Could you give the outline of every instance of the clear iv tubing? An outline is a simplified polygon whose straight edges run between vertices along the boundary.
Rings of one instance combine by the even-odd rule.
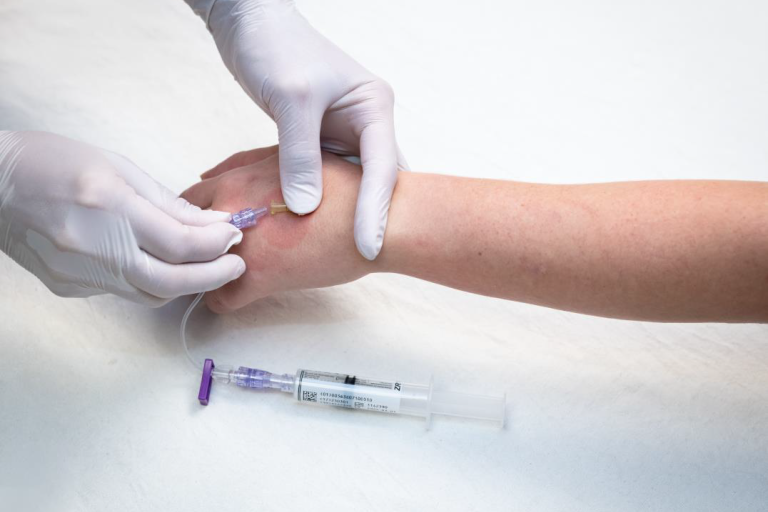
[[[180,327],[180,337],[187,359],[197,369],[204,370],[198,398],[203,406],[208,404],[213,381],[225,384],[234,383],[239,387],[255,389],[273,389],[292,394],[294,399],[300,402],[362,410],[424,417],[429,429],[433,414],[472,418],[497,422],[500,428],[504,426],[506,396],[491,396],[434,390],[432,380],[427,385],[362,378],[352,375],[300,369],[294,374],[275,374],[262,370],[241,366],[236,369],[231,366],[215,366],[211,358],[202,363],[195,360],[189,351],[186,338],[186,326],[190,316],[205,294],[200,292],[194,299],[183,316]],[[246,227],[255,226],[260,214],[248,220]]]
[[[180,328],[180,336],[185,353],[187,358],[196,369],[203,369],[203,363],[195,360],[189,351],[185,333],[188,320],[194,310],[203,297],[206,292],[202,292],[197,295],[188,308],[183,316]]]
[[[233,214],[229,222],[237,228],[241,230],[251,227],[255,227],[258,223],[259,219],[267,215],[269,211],[267,207],[262,207],[257,209],[247,208]],[[203,369],[203,363],[195,361],[188,349],[185,333],[187,322],[192,312],[203,297],[205,292],[198,294],[188,308],[183,317],[180,328],[181,330],[180,334],[183,348],[188,359],[195,368],[199,369]],[[272,214],[274,214],[274,205],[272,209]]]

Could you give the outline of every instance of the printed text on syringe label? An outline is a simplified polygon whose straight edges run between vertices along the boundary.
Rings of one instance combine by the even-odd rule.
[[[300,401],[342,407],[388,413],[399,413],[401,396],[401,383],[358,378],[350,375],[304,370],[299,370],[299,376],[296,389],[296,398]]]

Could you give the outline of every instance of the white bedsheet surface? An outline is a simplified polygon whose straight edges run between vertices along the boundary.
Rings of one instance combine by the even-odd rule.
[[[0,255],[0,510],[113,511],[175,510],[494,511],[768,511],[768,327],[756,325],[667,325],[599,319],[465,294],[399,276],[377,275],[343,287],[278,295],[223,318],[199,309],[191,332],[193,352],[222,361],[289,373],[301,367],[420,382],[431,376],[446,389],[508,394],[507,427],[502,431],[478,422],[437,418],[428,433],[417,419],[303,406],[280,394],[256,394],[225,386],[214,387],[211,406],[203,409],[196,400],[199,378],[182,355],[176,331],[188,298],[154,311],[110,298],[58,299],[4,255]],[[414,170],[553,182],[580,182],[660,178],[768,179],[768,4],[762,1],[541,2],[350,1],[299,2],[308,19],[342,47],[395,86],[399,142]],[[182,191],[202,171],[235,151],[275,143],[276,130],[229,76],[202,24],[180,0],[1,0],[0,5],[0,129],[40,129],[81,139],[125,154],[174,190]]]

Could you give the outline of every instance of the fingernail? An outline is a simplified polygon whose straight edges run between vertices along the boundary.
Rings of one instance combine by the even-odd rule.
[[[238,244],[242,241],[243,237],[243,232],[238,230],[236,234],[233,236],[228,245],[226,249],[227,252],[233,245],[236,245]]]

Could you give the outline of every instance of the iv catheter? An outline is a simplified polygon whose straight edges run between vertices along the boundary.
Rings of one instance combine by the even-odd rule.
[[[209,405],[213,383],[234,384],[239,387],[260,390],[275,390],[290,394],[297,402],[393,414],[400,414],[423,417],[426,421],[426,428],[430,427],[432,414],[463,417],[494,421],[502,428],[504,424],[506,396],[491,396],[434,390],[431,378],[429,384],[415,384],[402,382],[398,380],[380,380],[357,377],[353,375],[300,369],[293,374],[277,374],[262,370],[243,366],[236,368],[230,365],[215,365],[213,359],[207,359],[202,363],[196,361],[188,350],[185,333],[187,321],[204,294],[202,292],[194,299],[183,317],[180,328],[181,342],[187,357],[194,367],[203,371],[198,396],[199,403]],[[252,209],[248,208],[233,215],[230,222],[240,229],[256,226],[259,218],[267,214],[267,208]],[[270,209],[271,215],[289,211],[284,205],[273,203]]]

